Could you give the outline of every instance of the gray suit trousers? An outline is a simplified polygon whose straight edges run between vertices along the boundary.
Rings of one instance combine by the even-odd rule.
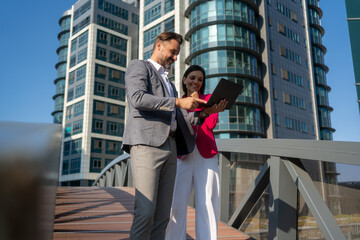
[[[143,240],[152,239],[161,240],[165,238],[165,231],[169,220],[177,163],[176,143],[174,139],[168,138],[163,145],[159,147],[155,147],[143,145],[135,145],[130,148],[131,162],[131,166],[136,190],[135,195],[135,215],[131,229],[130,238],[134,240]]]

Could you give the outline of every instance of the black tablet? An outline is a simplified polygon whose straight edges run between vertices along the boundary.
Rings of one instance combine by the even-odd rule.
[[[223,99],[227,99],[228,103],[225,109],[230,109],[243,89],[243,85],[238,84],[228,80],[221,78],[219,82],[213,92],[210,98],[207,102],[207,104],[201,104],[198,106],[203,107],[210,107],[214,104],[220,103],[219,102]]]

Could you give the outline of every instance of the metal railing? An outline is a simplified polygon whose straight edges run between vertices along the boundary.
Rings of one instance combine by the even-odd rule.
[[[219,164],[221,184],[220,213],[220,219],[235,228],[239,229],[266,190],[269,198],[268,204],[269,206],[267,239],[298,239],[298,224],[299,192],[309,209],[325,239],[346,239],[344,234],[324,200],[324,186],[320,187],[320,193],[303,164],[304,159],[309,160],[319,166],[318,171],[320,181],[324,181],[324,168],[323,163],[330,164],[338,163],[355,165],[360,166],[360,142],[350,142],[280,139],[222,139],[216,141],[220,153],[219,158]],[[258,174],[254,181],[242,198],[236,209],[229,210],[230,185],[234,185],[231,175],[231,164],[237,161],[240,154],[263,156],[263,161],[258,161]],[[130,155],[124,154],[114,160],[103,170],[95,181],[94,186],[132,186],[132,182],[130,162]],[[253,160],[248,160],[246,164],[254,164]]]

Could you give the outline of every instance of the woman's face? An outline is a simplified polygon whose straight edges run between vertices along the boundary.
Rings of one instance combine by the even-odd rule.
[[[186,78],[183,78],[183,81],[186,87],[187,91],[187,95],[188,95],[196,91],[197,92],[199,92],[202,85],[203,85],[204,77],[203,73],[201,71],[197,70],[198,71],[194,71],[190,72]]]

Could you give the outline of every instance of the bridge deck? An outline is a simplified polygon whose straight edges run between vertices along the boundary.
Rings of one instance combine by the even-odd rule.
[[[54,232],[53,240],[70,239],[82,239],[86,240],[97,239],[107,240],[114,239],[129,239],[129,232],[133,218],[134,194],[134,188],[115,188],[79,187],[58,187],[56,201]],[[219,221],[218,232],[218,239],[224,239],[228,240],[235,239],[253,239],[248,236],[227,226],[223,223]],[[189,206],[188,210],[187,231],[187,239],[195,239],[195,210]]]

